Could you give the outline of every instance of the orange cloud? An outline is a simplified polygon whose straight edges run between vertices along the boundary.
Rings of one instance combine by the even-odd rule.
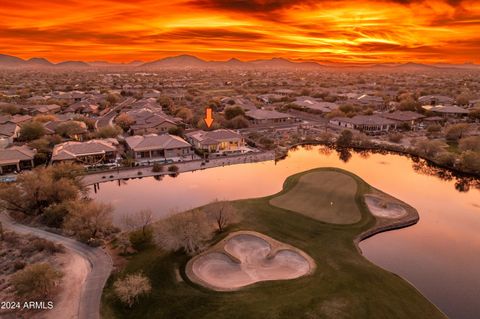
[[[273,57],[322,61],[347,62],[447,62],[462,63],[467,61],[480,63],[480,2],[473,0],[382,0],[333,0],[329,1],[299,0],[175,0],[168,1],[142,0],[133,2],[125,0],[98,0],[94,1],[66,0],[44,0],[25,2],[3,0],[0,15],[0,52],[27,58],[34,56],[43,56],[55,61],[78,59],[90,61],[94,60],[127,61],[134,59],[150,60],[178,53],[191,53],[207,59],[227,59],[231,57],[246,59]]]

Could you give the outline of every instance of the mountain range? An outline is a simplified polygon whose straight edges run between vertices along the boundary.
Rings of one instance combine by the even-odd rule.
[[[357,68],[401,70],[412,71],[443,69],[476,69],[480,70],[480,65],[471,63],[459,64],[437,63],[438,64],[404,63],[388,63],[361,65],[362,64],[352,65],[337,63],[322,64],[317,62],[307,61],[296,61],[280,58],[263,59],[248,61],[242,61],[235,58],[225,61],[209,61],[201,59],[195,56],[186,54],[163,58],[145,63],[141,61],[133,61],[129,63],[115,63],[104,61],[95,61],[91,62],[77,61],[65,61],[58,63],[53,63],[42,57],[36,57],[26,60],[10,55],[0,54],[0,68],[6,68],[25,69],[32,68],[79,69],[96,68],[125,67],[143,70],[170,69],[180,69],[195,68],[199,69],[214,68],[258,69],[306,69],[347,68]]]

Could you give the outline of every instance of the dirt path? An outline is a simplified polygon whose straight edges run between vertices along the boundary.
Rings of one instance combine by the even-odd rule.
[[[72,318],[87,319],[100,319],[100,305],[103,288],[112,270],[112,259],[103,249],[91,247],[69,238],[42,230],[17,223],[10,218],[4,213],[0,213],[0,220],[5,228],[21,234],[30,234],[63,245],[68,253],[73,254],[82,260],[88,266],[85,280],[78,287],[79,302],[77,306],[68,305],[67,308],[61,309],[62,303],[58,304],[57,311],[61,314],[61,318],[69,318],[64,316],[64,311],[67,313],[77,314]],[[74,284],[78,284],[78,276],[81,276],[80,269],[76,269],[77,273],[69,280],[73,280]],[[71,303],[76,304],[74,300],[67,299],[63,304],[64,305]],[[70,266],[80,265],[77,260]]]
[[[80,305],[82,290],[90,270],[90,265],[83,257],[75,253],[69,251],[59,257],[59,261],[63,266],[61,270],[64,274],[61,287],[61,292],[56,301],[55,302],[55,308],[52,310],[47,312],[44,317],[46,319],[58,319],[56,318],[73,319],[78,318],[78,312]]]

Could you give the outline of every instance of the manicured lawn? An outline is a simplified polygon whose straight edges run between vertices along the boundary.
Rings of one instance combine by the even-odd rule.
[[[286,192],[270,200],[271,205],[303,214],[309,217],[322,221],[335,224],[351,224],[360,221],[361,217],[361,213],[355,201],[355,196],[357,189],[357,183],[351,176],[333,171],[316,171],[293,179],[294,186]]]
[[[361,218],[357,223],[345,225],[330,224],[268,204],[274,196],[233,202],[243,216],[242,222],[227,230],[254,230],[303,250],[316,261],[317,269],[312,275],[294,280],[262,282],[235,292],[215,292],[190,283],[184,273],[184,267],[189,258],[182,253],[170,254],[153,247],[133,256],[123,273],[142,271],[152,280],[153,293],[131,309],[121,306],[112,295],[112,277],[104,293],[102,312],[105,318],[239,318],[286,319],[311,318],[445,318],[442,314],[412,286],[399,277],[376,266],[360,255],[352,240],[359,234],[373,226],[374,221],[360,197],[371,188],[356,176],[338,169],[319,169],[312,172],[335,172],[352,179],[358,184],[354,193],[349,185],[345,191],[352,196]],[[280,197],[296,187],[304,172],[288,178]],[[332,199],[324,198],[320,202],[339,200],[335,192]],[[178,267],[183,280],[179,281],[175,271]],[[214,242],[224,237],[225,233],[216,237]],[[325,196],[314,192],[314,196]]]

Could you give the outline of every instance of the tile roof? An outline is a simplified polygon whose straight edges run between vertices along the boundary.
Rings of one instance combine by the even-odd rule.
[[[155,133],[150,135],[140,136],[136,135],[134,136],[130,136],[125,139],[129,147],[135,151],[138,151],[154,149],[169,149],[191,147],[189,143],[177,136],[168,134],[156,135]]]
[[[116,145],[119,143],[114,139],[106,139],[102,140],[92,140],[85,142],[76,142],[72,141],[59,144],[54,147],[52,154],[52,161],[59,160],[74,159],[79,156],[85,155],[102,154],[106,152],[111,152],[116,151]]]

